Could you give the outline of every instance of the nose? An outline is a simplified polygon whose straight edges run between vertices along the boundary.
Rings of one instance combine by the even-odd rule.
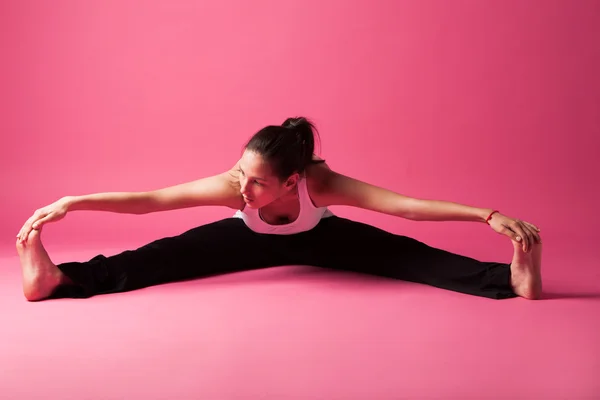
[[[248,194],[247,187],[248,189],[247,180],[244,179],[240,179],[240,192],[243,194]]]

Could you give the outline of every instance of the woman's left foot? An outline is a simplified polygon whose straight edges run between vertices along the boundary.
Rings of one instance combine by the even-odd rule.
[[[511,284],[515,293],[520,296],[529,299],[540,299],[542,294],[541,260],[542,248],[542,243],[534,243],[530,245],[529,252],[525,253],[522,248],[523,244],[512,240],[514,251],[513,259],[510,266],[511,270]]]

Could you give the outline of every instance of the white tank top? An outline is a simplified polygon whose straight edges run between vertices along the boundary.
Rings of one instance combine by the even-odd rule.
[[[269,234],[287,235],[307,231],[315,227],[322,218],[326,218],[335,215],[326,207],[316,207],[312,202],[308,193],[306,178],[300,178],[297,183],[298,189],[298,195],[300,206],[300,211],[297,219],[290,223],[279,225],[273,225],[269,224],[262,219],[258,209],[247,207],[246,206],[241,210],[236,211],[233,217],[242,219],[249,228],[258,233]]]

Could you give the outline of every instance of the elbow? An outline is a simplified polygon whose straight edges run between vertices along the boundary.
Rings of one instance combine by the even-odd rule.
[[[418,221],[418,220],[415,215],[415,214],[410,213],[406,213],[401,215],[400,216],[405,219],[414,221]]]
[[[136,206],[132,212],[137,215],[141,215],[153,213],[161,210],[161,202],[159,197],[153,192],[144,192],[138,194],[138,200]]]
[[[415,221],[419,221],[417,213],[409,212],[406,211],[399,215],[399,216],[405,219]]]
[[[408,198],[401,202],[400,206],[398,208],[397,215],[405,219],[416,221],[420,220],[421,213],[419,212],[419,208],[422,203],[422,200],[413,198]]]

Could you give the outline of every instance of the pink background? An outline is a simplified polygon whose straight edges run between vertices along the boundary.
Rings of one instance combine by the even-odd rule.
[[[599,49],[600,1],[315,1],[15,1],[0,2],[0,114],[0,185],[2,189],[0,251],[13,258],[15,235],[33,211],[64,196],[99,192],[151,190],[219,173],[235,164],[244,141],[264,125],[281,123],[288,116],[303,115],[315,120],[323,143],[321,154],[337,171],[410,196],[449,201],[489,208],[535,223],[542,228],[547,286],[556,293],[589,293],[580,297],[596,298],[598,286],[597,229],[600,221],[598,188],[600,115],[600,53]],[[552,386],[546,394],[564,394],[568,398],[600,393],[594,377],[598,371],[598,347],[588,347],[598,327],[598,302],[584,304],[562,303],[536,320],[539,310],[525,302],[505,315],[505,334],[494,341],[508,357],[494,365],[501,369],[512,365],[510,340],[521,341],[519,330],[528,322],[558,336],[541,340],[531,324],[526,346],[541,372],[527,375],[528,383]],[[44,229],[44,242],[55,262],[89,258],[98,249],[119,249],[138,245],[234,214],[227,208],[207,207],[141,216],[77,211]],[[362,210],[334,206],[334,212],[471,256],[509,262],[512,251],[509,240],[493,232],[487,225],[462,222],[415,222]],[[458,303],[477,305],[455,327],[455,333],[429,324],[431,335],[438,329],[467,342],[494,334],[495,314],[483,300],[457,295]],[[19,326],[17,313],[3,345],[10,346],[39,322],[76,314],[52,314],[49,305],[26,304],[34,309],[31,321]],[[418,339],[457,359],[466,355],[448,339],[436,339],[411,325],[415,331],[397,326],[407,345]],[[18,261],[10,257],[10,268],[0,269],[0,280],[6,283],[6,312],[23,306],[18,287]],[[347,385],[390,378],[382,393],[393,387],[391,375],[330,375],[323,382],[343,381]],[[126,326],[79,304],[79,316],[102,315],[106,323],[135,331],[135,321]],[[429,391],[452,386],[464,370],[456,369]],[[439,320],[446,317],[433,305],[436,297],[426,297],[420,304]],[[415,355],[412,371],[437,372]],[[499,376],[504,395],[520,380]],[[350,314],[339,326],[347,333],[359,324]],[[563,357],[548,356],[548,363],[539,360],[549,348],[564,349]],[[473,353],[462,359],[477,372],[480,359]],[[297,309],[298,315],[310,315],[315,306],[311,303]],[[577,333],[554,330],[556,326],[575,326],[579,314]],[[560,364],[583,368],[576,373],[554,369]],[[492,383],[483,371],[477,378],[483,388]],[[286,351],[289,345],[274,338],[275,351]],[[177,349],[172,362],[185,357],[186,349]],[[146,329],[165,329],[165,325],[154,320]],[[104,302],[124,301],[118,295],[102,297]],[[485,328],[476,321],[469,325],[467,316],[478,315]],[[135,360],[140,368],[152,361],[142,357]],[[145,379],[129,377],[127,382],[144,385]],[[288,334],[300,335],[301,326],[292,326]],[[364,339],[355,330],[351,346]],[[365,383],[356,397],[375,387]],[[158,379],[164,373],[155,369],[148,376]],[[574,392],[556,392],[572,383]],[[122,305],[133,314],[139,311],[134,305]],[[17,382],[18,370],[12,368],[11,382]],[[336,314],[321,310],[323,321]],[[70,344],[89,348],[84,339]],[[392,342],[395,338],[376,336],[377,340]],[[88,357],[102,357],[103,349]],[[497,355],[480,354],[489,361]],[[380,357],[392,354],[381,349]],[[260,304],[259,291],[253,299]]]
[[[268,1],[251,2],[15,1],[2,4],[2,139],[0,165],[3,192],[0,242],[12,249],[14,236],[34,210],[63,196],[108,191],[150,190],[222,172],[237,160],[243,141],[264,125],[280,123],[288,116],[304,115],[315,119],[323,140],[322,155],[338,171],[411,196],[446,200],[499,210],[508,215],[538,224],[554,246],[591,241],[600,217],[593,207],[600,202],[594,182],[598,169],[600,59],[597,43],[599,2],[443,1],[408,2]],[[118,215],[103,213],[72,213],[63,221],[46,229],[48,246],[142,242],[232,214],[228,209],[204,208],[144,216]],[[414,223],[361,210],[335,210],[393,230],[419,235],[493,237],[486,226],[463,223]]]

